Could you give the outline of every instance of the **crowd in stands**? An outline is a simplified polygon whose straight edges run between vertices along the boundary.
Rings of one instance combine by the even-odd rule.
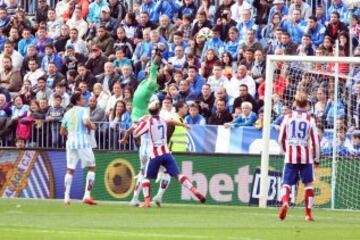
[[[82,91],[91,112],[91,121],[106,122],[109,128],[126,128],[131,122],[132,96],[139,83],[147,78],[153,51],[160,51],[162,57],[161,70],[167,78],[167,84],[154,95],[162,102],[161,116],[167,120],[177,114],[186,124],[221,125],[227,127],[254,126],[260,130],[263,125],[266,55],[335,56],[335,41],[339,39],[339,55],[360,57],[358,42],[360,35],[360,8],[349,9],[342,0],[331,0],[327,5],[315,0],[316,6],[301,0],[286,2],[282,0],[222,0],[217,8],[212,0],[151,0],[135,1],[132,11],[126,2],[119,0],[62,0],[50,7],[46,0],[38,0],[38,8],[34,17],[28,15],[15,0],[7,0],[0,7],[0,138],[6,139],[11,131],[23,132],[21,125],[51,123],[53,143],[58,144],[57,129],[66,109],[70,107],[69,98],[74,91]],[[345,64],[339,65],[340,79],[337,119],[333,119],[334,105],[334,64],[319,63],[311,65],[279,62],[274,73],[273,118],[275,127],[280,125],[284,114],[291,112],[294,93],[301,90],[309,93],[310,110],[323,128],[330,128],[339,121],[345,132],[360,129],[360,66]],[[205,28],[211,29],[212,35],[203,34]],[[359,150],[359,143],[355,143],[350,148]],[[354,139],[360,140],[356,134]]]

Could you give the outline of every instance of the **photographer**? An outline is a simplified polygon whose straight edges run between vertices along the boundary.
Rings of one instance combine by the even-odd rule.
[[[227,9],[226,8],[217,20],[216,23],[221,29],[220,38],[222,41],[226,41],[228,37],[228,33],[231,27],[236,27],[237,23],[233,20],[231,15],[231,11]]]

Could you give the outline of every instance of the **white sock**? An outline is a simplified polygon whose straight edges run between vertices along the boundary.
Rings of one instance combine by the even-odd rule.
[[[134,201],[140,200],[139,199],[139,197],[142,190],[142,185],[143,175],[139,174],[137,178],[137,179],[134,191],[133,200]]]
[[[164,173],[162,177],[160,183],[159,189],[157,194],[156,197],[162,199],[164,193],[167,189],[169,185],[171,180],[171,176],[167,173]]]
[[[86,186],[84,196],[84,198],[90,198],[90,195],[94,185],[95,177],[95,172],[91,171],[88,171],[86,179]]]
[[[66,173],[64,181],[65,192],[64,197],[66,199],[70,199],[70,193],[73,177],[73,175],[68,173]]]

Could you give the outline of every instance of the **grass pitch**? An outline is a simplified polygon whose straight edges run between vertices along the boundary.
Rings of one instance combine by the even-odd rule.
[[[343,240],[347,239],[360,240],[360,211],[331,211],[314,209],[315,223],[305,222],[304,218],[303,209],[290,209],[288,217],[283,223],[279,221],[277,215],[277,209],[264,209],[220,206],[192,205],[176,205],[166,204],[161,208],[142,209],[130,207],[126,204],[99,202],[99,206],[88,206],[78,202],[72,202],[71,206],[65,207],[61,201],[48,200],[0,199],[0,240],[15,239],[49,239],[53,240],[64,239],[74,240],[83,239],[179,239],[185,240],[190,239],[249,240],[275,240],[288,239],[305,240],[335,239]]]

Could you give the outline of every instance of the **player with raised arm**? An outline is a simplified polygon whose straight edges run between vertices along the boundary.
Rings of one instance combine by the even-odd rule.
[[[188,189],[204,204],[206,200],[205,197],[200,193],[197,190],[192,184],[190,180],[186,176],[181,174],[173,157],[168,148],[167,143],[167,123],[159,117],[160,107],[159,102],[152,102],[149,107],[149,112],[151,116],[146,120],[141,122],[133,132],[134,137],[138,137],[144,134],[148,134],[151,152],[151,156],[150,160],[146,164],[144,172],[144,176],[142,180],[142,184],[143,192],[145,200],[142,207],[146,208],[150,207],[150,183],[149,179],[156,179],[160,168],[162,166],[166,169],[167,173],[171,176],[176,178],[184,187]]]
[[[92,148],[90,131],[96,129],[95,123],[90,122],[89,109],[85,107],[86,102],[84,96],[79,92],[75,92],[71,97],[72,108],[65,113],[60,130],[60,134],[63,136],[67,135],[66,147],[67,169],[64,182],[65,186],[64,202],[65,206],[70,204],[70,191],[72,183],[73,175],[75,169],[80,158],[83,168],[88,166],[88,171],[86,179],[86,185],[83,202],[90,205],[96,205],[96,203],[90,196],[94,185],[96,168],[95,163],[95,159]]]
[[[152,97],[156,90],[165,88],[164,87],[166,79],[164,74],[158,74],[159,67],[161,60],[160,52],[155,49],[152,54],[153,54],[153,59],[150,66],[149,71],[149,77],[141,82],[134,93],[132,114],[131,117],[134,124],[125,134],[125,135],[121,141],[120,139],[120,143],[124,143],[127,139],[128,135],[135,129],[137,125],[148,118],[148,106]],[[147,134],[143,134],[141,137],[139,152],[140,166],[140,170],[138,174],[135,186],[134,193],[132,200],[130,201],[130,205],[135,206],[140,206],[139,196],[141,191],[143,173],[143,169],[150,157],[149,152],[149,139]],[[170,183],[171,178],[169,174],[166,173],[162,175],[160,182],[159,194],[153,198],[159,207],[162,200],[162,196],[165,191],[168,187]]]
[[[319,165],[320,149],[318,133],[315,120],[308,112],[308,100],[307,95],[303,92],[298,92],[295,97],[295,110],[291,113],[285,116],[280,127],[279,139],[279,143],[285,155],[282,188],[282,206],[279,212],[279,217],[282,221],[285,219],[289,205],[289,200],[292,186],[298,183],[299,174],[305,187],[305,219],[308,221],[314,221],[311,213],[311,209],[314,201],[314,193],[312,183],[314,180],[314,175],[313,164]]]

